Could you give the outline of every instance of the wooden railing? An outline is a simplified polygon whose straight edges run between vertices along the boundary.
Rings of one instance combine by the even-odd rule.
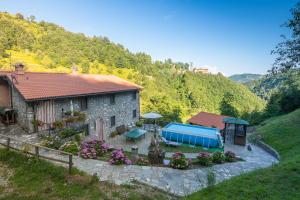
[[[72,154],[61,151],[38,145],[25,142],[16,138],[1,134],[0,135],[0,145],[2,145],[8,149],[6,150],[12,149],[27,154],[34,156],[38,158],[42,158],[44,159],[53,161],[65,164],[68,164],[69,174],[71,174],[73,164],[72,159],[73,161],[73,156]],[[68,156],[68,161],[61,159],[50,157],[49,157],[45,155],[41,155],[40,152],[41,149],[45,149],[43,150],[54,152],[58,154],[59,155],[64,155]],[[24,145],[25,146],[35,147],[33,152],[29,151],[15,147],[12,145],[12,141],[15,141]],[[4,143],[1,142],[1,138],[5,138],[3,139],[7,141]]]

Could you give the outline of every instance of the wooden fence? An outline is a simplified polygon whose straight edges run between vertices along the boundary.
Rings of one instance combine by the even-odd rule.
[[[1,139],[0,140],[0,145],[2,145],[8,149],[6,150],[12,149],[27,154],[40,158],[57,162],[65,164],[68,164],[69,174],[71,174],[71,172],[73,164],[72,159],[73,161],[73,156],[72,154],[57,150],[49,148],[42,146],[37,145],[22,141],[13,137],[8,136],[0,134],[0,137],[1,138],[5,138],[3,139],[7,141],[4,143],[2,143]],[[39,154],[41,149],[45,149],[43,150],[54,152],[58,154],[59,155],[64,155],[68,156],[68,161],[61,159],[50,157],[43,155]],[[24,146],[34,147],[34,151],[32,153],[29,149],[28,151],[23,149],[18,148],[13,146],[11,142],[15,141],[22,144]]]

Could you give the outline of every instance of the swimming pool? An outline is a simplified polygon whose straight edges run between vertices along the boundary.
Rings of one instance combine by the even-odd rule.
[[[186,144],[195,145],[201,145],[201,146],[210,148],[211,147],[221,147],[224,145],[223,144],[219,129],[193,125],[176,123],[170,123],[162,129],[161,133],[162,137],[163,137],[168,140]]]

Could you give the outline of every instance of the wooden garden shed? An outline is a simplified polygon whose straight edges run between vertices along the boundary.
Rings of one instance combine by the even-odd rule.
[[[246,145],[247,127],[250,124],[246,121],[241,119],[230,117],[228,118],[224,118],[223,121],[224,125],[225,123],[224,133],[223,138],[224,136],[224,143],[229,143],[239,145]]]

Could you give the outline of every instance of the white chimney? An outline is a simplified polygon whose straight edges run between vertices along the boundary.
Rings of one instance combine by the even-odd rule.
[[[20,75],[24,75],[25,73],[25,68],[24,70],[25,66],[23,63],[16,63],[14,64],[15,70],[15,74]]]

